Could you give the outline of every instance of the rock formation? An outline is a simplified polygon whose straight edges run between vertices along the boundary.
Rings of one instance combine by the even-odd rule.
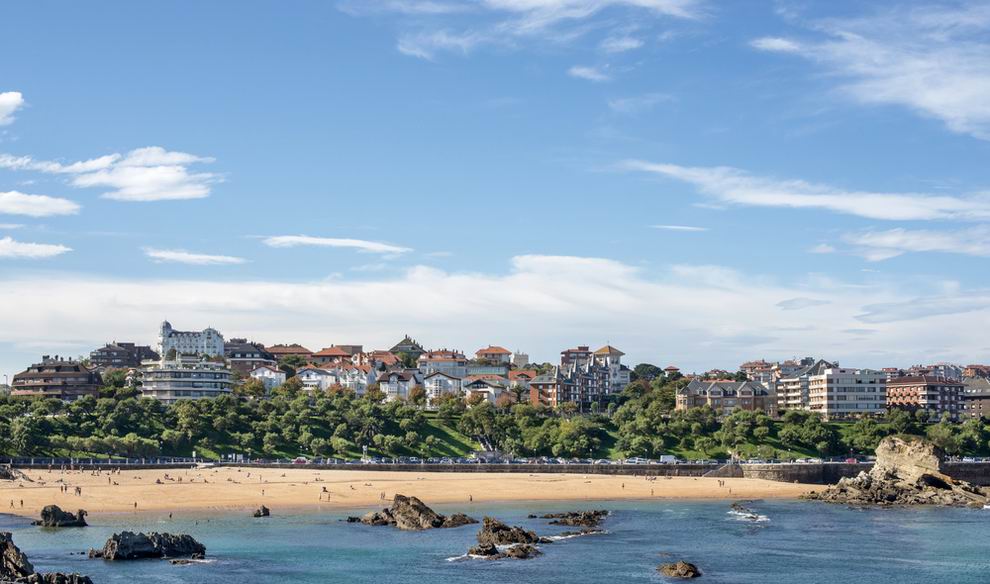
[[[503,546],[517,544],[534,544],[544,542],[535,532],[525,530],[517,526],[510,526],[496,519],[487,516],[483,520],[481,529],[476,537],[479,544],[486,545]]]
[[[19,584],[93,584],[89,577],[76,574],[52,573],[37,573],[25,554],[13,543],[11,534],[7,532],[0,532],[0,584],[14,583]]]
[[[493,560],[509,558],[514,559],[530,559],[543,554],[536,546],[528,544],[520,544],[509,546],[500,550],[497,546],[490,544],[480,544],[468,550],[468,554],[472,556],[477,556],[487,560]]]
[[[596,527],[608,516],[609,512],[605,510],[592,510],[590,511],[585,511],[554,513],[542,515],[542,519],[551,519],[550,524],[557,525],[584,527]]]
[[[927,505],[982,506],[988,503],[987,491],[966,482],[953,479],[942,471],[943,452],[929,441],[919,438],[905,438],[890,436],[882,440],[876,451],[876,462],[870,472],[861,472],[857,477],[841,479],[837,484],[816,493],[808,493],[804,498],[834,503],[861,505]]]
[[[32,523],[34,525],[51,528],[70,527],[83,527],[87,526],[85,519],[87,512],[80,508],[76,514],[64,511],[56,505],[48,505],[41,510],[41,519]]]
[[[408,497],[398,494],[394,498],[391,507],[377,512],[371,512],[359,518],[355,517],[348,517],[347,522],[358,522],[374,526],[391,525],[404,530],[422,530],[434,528],[449,528],[478,523],[475,519],[459,513],[446,516],[437,513],[415,497]]]
[[[89,558],[101,558],[112,561],[157,558],[189,557],[193,559],[202,559],[205,555],[207,548],[190,536],[185,534],[177,535],[153,532],[148,534],[125,531],[110,537],[101,550],[90,550]]]
[[[268,517],[270,516],[270,509],[263,505],[253,513],[253,517],[257,518]]]
[[[663,575],[670,578],[689,579],[701,576],[702,572],[693,564],[682,561],[677,561],[679,562],[662,564],[656,569]]]

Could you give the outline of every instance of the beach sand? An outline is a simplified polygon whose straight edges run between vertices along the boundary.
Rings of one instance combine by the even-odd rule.
[[[751,479],[727,479],[683,477],[647,479],[643,477],[571,474],[390,472],[386,471],[209,467],[184,470],[126,470],[113,474],[88,471],[30,470],[25,473],[32,481],[0,481],[0,512],[35,517],[45,505],[55,504],[66,510],[86,509],[90,514],[118,512],[170,513],[250,511],[263,504],[275,510],[314,511],[340,509],[384,508],[395,493],[418,496],[428,504],[460,503],[464,504],[522,501],[575,501],[658,499],[724,499],[793,498],[822,486]],[[81,487],[81,495],[75,495],[75,487]]]

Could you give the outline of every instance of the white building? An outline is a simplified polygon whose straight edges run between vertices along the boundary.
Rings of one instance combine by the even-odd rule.
[[[808,376],[808,410],[819,413],[827,420],[846,418],[857,415],[876,415],[886,411],[886,374],[880,371],[865,369],[849,369],[834,367],[825,369],[820,374]]]
[[[465,355],[458,350],[442,350],[425,352],[418,357],[417,363],[420,373],[425,376],[434,373],[439,372],[455,378],[462,378],[467,375],[468,365],[468,361]]]
[[[423,383],[429,403],[445,394],[461,394],[461,378],[457,377],[438,371],[424,376]]]
[[[594,352],[594,360],[595,364],[608,369],[608,388],[607,393],[612,394],[621,392],[630,382],[631,374],[629,368],[622,365],[621,358],[625,353],[610,345],[607,345]]]
[[[233,384],[230,370],[224,363],[202,360],[195,357],[181,357],[174,360],[163,359],[149,364],[143,369],[141,391],[144,396],[153,398],[168,404],[185,399],[215,398],[232,392]]]
[[[390,401],[407,398],[411,389],[417,385],[416,377],[414,373],[407,371],[388,371],[381,374],[377,379],[380,391],[386,395],[386,401]]]
[[[339,380],[338,376],[331,370],[317,367],[304,367],[296,371],[296,376],[300,381],[304,389],[308,391],[324,391],[338,384]]]
[[[277,387],[285,383],[287,377],[286,373],[274,367],[265,365],[265,366],[258,367],[250,372],[250,376],[261,381],[264,385],[267,394]]]
[[[174,349],[177,355],[187,355],[215,357],[224,355],[224,338],[218,331],[212,328],[207,328],[199,332],[174,330],[168,321],[164,321],[161,326],[158,340],[157,351],[162,358],[166,358],[170,351]]]

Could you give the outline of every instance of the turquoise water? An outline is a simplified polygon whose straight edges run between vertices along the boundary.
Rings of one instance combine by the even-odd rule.
[[[529,561],[448,560],[463,554],[473,541],[478,526],[413,533],[388,528],[346,524],[339,520],[351,513],[279,515],[263,521],[240,515],[163,518],[125,515],[91,516],[91,528],[47,532],[10,516],[0,516],[0,529],[14,532],[15,541],[41,571],[74,571],[89,574],[96,583],[312,583],[443,584],[492,582],[541,583],[664,582],[654,569],[659,562],[683,559],[696,563],[705,573],[701,582],[743,584],[868,582],[872,584],[941,583],[964,584],[990,582],[990,511],[930,508],[858,510],[807,502],[754,502],[748,506],[769,519],[760,523],[745,522],[730,514],[727,502],[612,502],[593,505],[614,511],[604,524],[608,535],[578,537],[542,546],[545,556]],[[189,533],[206,544],[211,562],[178,567],[159,560],[112,564],[72,554],[100,546],[111,533],[122,529]],[[550,536],[566,529],[547,525],[545,520],[526,520],[527,513],[581,508],[573,505],[517,505],[438,507],[441,511],[463,510],[479,518],[486,513]]]

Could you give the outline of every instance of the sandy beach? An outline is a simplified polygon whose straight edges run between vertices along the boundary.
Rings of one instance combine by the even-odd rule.
[[[515,501],[584,501],[630,499],[713,499],[794,498],[821,486],[750,479],[721,479],[684,477],[647,479],[643,477],[565,474],[488,473],[427,473],[354,470],[223,468],[176,470],[127,470],[117,473],[85,471],[35,470],[25,472],[30,481],[0,481],[0,512],[36,517],[43,506],[54,503],[67,510],[85,509],[90,512],[156,512],[183,513],[193,511],[225,512],[256,509],[261,503],[271,508],[318,511],[324,509],[377,507],[397,493],[417,496],[431,504],[454,503],[485,503]]]

